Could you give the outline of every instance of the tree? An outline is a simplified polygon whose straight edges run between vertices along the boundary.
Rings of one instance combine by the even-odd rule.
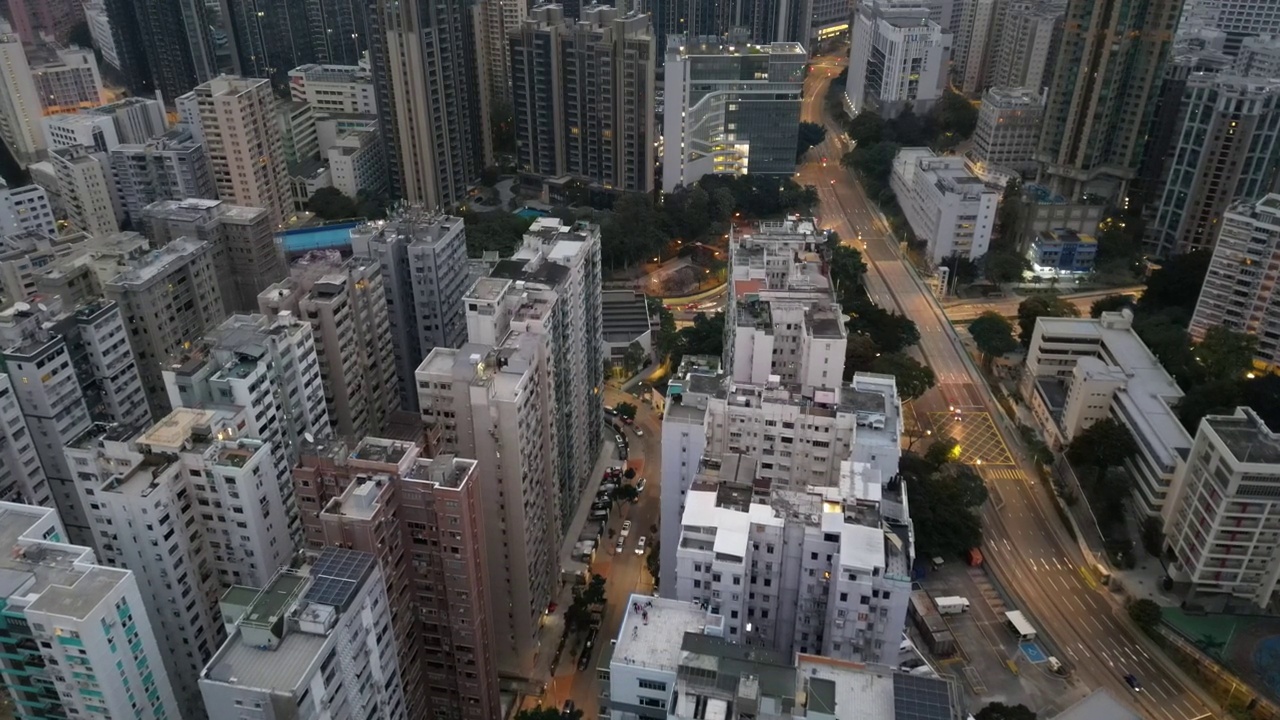
[[[480,178],[480,184],[485,187],[492,188],[500,181],[501,175],[500,169],[492,164],[483,168]]]
[[[911,453],[905,453],[902,458],[900,473],[907,485],[912,502],[912,520],[917,532],[916,545],[919,556],[924,557],[959,555],[982,543],[982,526],[973,501],[979,497],[973,487],[973,476],[965,475],[958,480]],[[980,477],[976,482],[981,486]]]
[[[978,120],[978,109],[961,95],[947,91],[932,108],[930,115],[937,134],[936,145],[941,149],[949,149],[972,136]]]
[[[1158,626],[1162,618],[1162,609],[1155,601],[1145,598],[1133,601],[1128,607],[1128,614],[1135,624],[1144,631],[1151,632]]]
[[[660,576],[660,541],[655,539],[645,560],[645,565],[651,577],[657,582]]]
[[[998,251],[993,250],[983,257],[983,264],[986,278],[995,283],[1018,282],[1022,280],[1025,272],[1031,268],[1028,260],[1023,256],[1015,252],[1002,250]]]
[[[852,169],[858,173],[864,184],[868,197],[875,198],[890,187],[889,183],[894,161],[900,146],[891,142],[884,142],[871,145],[859,145],[842,157],[841,164]]]
[[[648,355],[643,347],[639,342],[633,341],[626,350],[623,357],[623,364],[630,373],[635,373],[642,369],[648,357]]]
[[[466,241],[468,256],[474,258],[481,257],[487,251],[495,251],[501,256],[508,256],[521,244],[524,232],[531,226],[532,220],[512,213],[498,212],[480,213],[464,212],[462,216],[466,226]]]
[[[1079,311],[1076,306],[1054,294],[1045,294],[1029,297],[1020,304],[1018,309],[1019,339],[1024,347],[1029,347],[1034,332],[1036,319],[1040,317],[1079,317]]]
[[[1185,325],[1194,310],[1201,287],[1207,274],[1211,253],[1207,251],[1197,251],[1172,257],[1165,261],[1161,267],[1153,272],[1148,279],[1146,288],[1137,305],[1139,312],[1153,312],[1174,308],[1184,311],[1181,324]]]
[[[1114,294],[1106,296],[1095,301],[1090,308],[1090,317],[1095,319],[1100,318],[1103,312],[1114,312],[1128,307],[1132,307],[1134,302],[1133,296],[1126,294]]]
[[[323,220],[330,221],[349,219],[357,217],[358,207],[355,200],[334,187],[325,187],[317,190],[307,202],[307,209]]]
[[[869,371],[873,363],[881,353],[879,349],[871,338],[867,335],[850,333],[847,341],[844,369],[844,379],[847,381],[852,379],[853,375],[857,372]]]
[[[659,298],[648,298],[647,301],[650,314],[657,317],[659,321],[654,337],[654,346],[658,359],[671,358],[680,353],[680,335],[675,326],[674,316]]]
[[[613,407],[619,417],[621,417],[634,420],[638,409],[635,404],[628,402],[619,402]]]
[[[611,500],[615,505],[619,505],[623,503],[634,503],[638,501],[639,497],[639,492],[634,484],[621,484],[613,490],[610,495]]]
[[[493,143],[493,151],[500,153],[514,153],[516,149],[514,126],[514,113],[511,103],[505,99],[497,98],[490,103],[490,127]]]
[[[875,358],[871,365],[870,371],[894,376],[900,397],[905,401],[916,400],[936,384],[936,377],[934,372],[914,359],[902,353],[892,353]]]
[[[1073,438],[1067,450],[1067,456],[1073,465],[1092,467],[1096,469],[1096,476],[1100,482],[1108,468],[1118,466],[1138,452],[1138,447],[1129,429],[1113,418],[1107,417],[1094,423]]]
[[[884,353],[899,352],[919,342],[920,336],[915,323],[905,316],[889,312],[864,298],[858,301],[852,308],[846,308],[851,318],[848,324],[850,330],[868,335]]]
[[[1268,426],[1274,432],[1280,432],[1280,377],[1269,373],[1246,381],[1243,385],[1244,389],[1242,393],[1243,397],[1248,398],[1248,404]]]
[[[723,352],[725,313],[721,311],[710,315],[701,312],[694,316],[692,324],[680,330],[681,347],[683,354],[692,355],[705,355],[720,356]]]
[[[999,702],[991,702],[975,714],[975,720],[1037,720],[1037,714],[1022,704],[1009,705]]]
[[[797,161],[811,148],[820,144],[825,140],[826,130],[823,125],[816,123],[802,121],[799,125],[798,138]]]
[[[858,291],[863,287],[863,280],[868,268],[859,251],[855,248],[837,243],[830,249],[829,276],[837,291],[837,298],[843,309],[857,302],[860,295]]]
[[[1001,356],[1016,349],[1018,345],[1012,334],[1013,326],[1007,318],[994,311],[988,311],[981,315],[970,324],[968,329],[978,349],[982,354],[984,364],[989,366],[994,358]]]
[[[1201,380],[1201,368],[1195,360],[1190,337],[1186,329],[1187,321],[1181,309],[1172,308],[1156,311],[1143,310],[1140,304],[1134,319],[1134,330],[1164,367],[1182,387],[1188,388]]]
[[[1245,385],[1240,379],[1223,379],[1210,380],[1191,385],[1177,405],[1177,416],[1189,434],[1194,436],[1201,421],[1206,415],[1231,414],[1237,406],[1243,402]]]
[[[851,140],[857,145],[870,145],[880,143],[885,138],[887,125],[885,120],[877,113],[869,111],[863,111],[849,121],[847,128],[847,132]]]
[[[547,707],[539,706],[535,708],[519,710],[514,717],[514,720],[581,720],[583,717],[583,710],[576,708],[569,714],[562,714],[560,709],[553,707]]]
[[[1240,379],[1251,368],[1257,345],[1257,337],[1234,330],[1224,325],[1218,325],[1208,329],[1203,339],[1196,346],[1194,355],[1206,377],[1212,380]]]
[[[948,268],[951,278],[956,278],[955,283],[966,285],[973,283],[978,278],[978,264],[970,258],[954,255],[945,258],[941,261],[940,266]]]
[[[998,207],[993,237],[990,248],[993,253],[997,251],[1017,255],[1020,248],[1020,239],[1018,234],[1021,223],[1023,206],[1022,201],[1022,194],[1023,186],[1021,180],[1013,179],[1006,184]]]
[[[929,445],[924,455],[924,459],[935,468],[940,468],[947,463],[959,458],[959,443],[951,438],[940,438]]]

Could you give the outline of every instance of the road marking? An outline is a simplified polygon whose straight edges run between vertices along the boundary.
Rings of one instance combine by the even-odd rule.
[[[1092,658],[1093,656],[1087,648],[1081,643],[1077,641],[1077,645],[1087,658]]]
[[[1101,622],[1100,623],[1096,617],[1091,617],[1094,623],[1099,629],[1100,631],[1105,633],[1106,631]]]
[[[1060,570],[1063,570],[1062,566],[1059,562],[1057,557],[1053,558],[1055,566]]]

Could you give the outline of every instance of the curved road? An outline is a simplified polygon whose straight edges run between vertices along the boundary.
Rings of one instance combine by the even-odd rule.
[[[1065,533],[1042,483],[1034,483],[1032,468],[1004,424],[1004,418],[975,366],[963,356],[957,336],[931,295],[905,265],[897,247],[854,176],[838,165],[843,150],[840,132],[825,115],[824,100],[827,86],[843,65],[839,60],[819,59],[806,82],[804,119],[827,125],[828,136],[798,173],[800,182],[818,186],[822,227],[837,231],[843,240],[863,251],[869,267],[867,285],[873,300],[914,320],[922,337],[916,351],[938,376],[938,386],[911,405],[919,423],[927,428],[955,407],[994,417],[1006,445],[1013,450],[1014,463],[980,466],[993,498],[984,508],[985,554],[995,575],[1042,632],[1042,642],[1072,670],[1074,679],[1090,688],[1105,687],[1135,706],[1144,717],[1162,720],[1188,720],[1214,717],[1198,689],[1191,689],[1181,673],[1138,634],[1112,596],[1098,586],[1085,565],[1081,550]],[[1143,680],[1144,692],[1135,694],[1122,679],[1130,671]]]

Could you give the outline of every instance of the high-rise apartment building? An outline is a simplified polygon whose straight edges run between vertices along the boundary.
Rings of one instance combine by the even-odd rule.
[[[218,56],[218,46],[226,47],[229,40],[218,7],[198,0],[104,0],[123,74],[135,95],[150,95],[157,90],[169,102],[222,72],[231,70]]]
[[[266,79],[283,88],[290,69],[314,60],[310,41],[308,23],[308,9],[304,0],[293,0],[268,4],[255,0],[223,0],[230,39],[233,43],[238,74],[244,77]]]
[[[510,38],[517,33],[528,12],[528,4],[520,0],[480,0],[473,5],[474,31],[478,69],[478,87],[482,100],[482,112],[487,125],[492,108],[509,105],[512,98],[512,87]]]
[[[705,174],[772,174],[789,176],[795,172],[797,136],[807,53],[799,43],[776,43],[766,46],[731,45],[673,35],[666,50],[663,173],[662,190],[669,193],[679,186],[691,186]]]
[[[1275,78],[1280,77],[1280,40],[1273,36],[1249,37],[1244,39],[1242,47],[1232,63],[1230,70],[1232,74],[1248,77],[1261,78]]]
[[[340,441],[305,446],[294,476],[309,550],[342,546],[374,555],[386,573],[392,633],[396,637],[408,717],[436,716],[485,720],[500,715],[497,682],[497,656],[488,598],[480,472],[476,461],[448,455],[426,458],[416,444],[369,437],[350,445]]]
[[[280,131],[284,156],[290,170],[296,173],[295,167],[319,159],[319,148],[314,111],[310,103],[283,99],[277,102],[275,109],[275,119]]]
[[[187,344],[195,341],[227,315],[218,274],[219,261],[213,244],[192,238],[180,238],[153,252],[123,260],[127,269],[102,284],[104,295],[118,304],[127,329],[127,336],[136,356],[144,391],[153,416],[160,416],[172,410],[161,372],[162,364]]]
[[[6,236],[15,234],[33,232],[50,238],[57,234],[55,221],[48,194],[44,188],[33,184],[11,189],[0,179],[0,235]]]
[[[0,136],[19,164],[23,166],[37,161],[46,147],[41,121],[43,107],[21,39],[4,21],[0,19],[0,77]]]
[[[230,285],[223,284],[223,297],[228,311],[254,312],[257,308],[257,295],[271,284],[288,277],[288,269],[282,253],[275,240],[275,227],[268,208],[241,206],[225,201],[191,197],[184,199],[164,200],[153,203],[142,210],[142,226],[153,243],[161,247],[179,238],[190,237],[207,241],[219,249],[219,272],[222,279],[230,278]]]
[[[987,87],[1027,88],[1039,95],[1052,79],[1064,22],[1066,3],[1061,0],[1013,0],[1006,5],[999,20],[999,32],[996,44],[990,50],[987,72]]]
[[[309,437],[326,437],[330,431],[314,340],[309,326],[293,318],[270,318],[260,315],[233,315],[211,330],[190,349],[175,355],[164,371],[165,384],[172,407],[209,408],[228,406],[245,409],[246,423],[240,433],[269,443],[290,538],[299,546],[302,541],[302,532],[289,471],[297,463],[302,442]]]
[[[80,113],[68,113],[46,117],[44,123],[47,145],[51,149],[79,146],[85,146],[93,152],[107,152],[121,143],[114,123],[110,117]]]
[[[905,623],[910,593],[911,534],[901,483],[888,484],[889,478],[870,476],[869,467],[848,461],[841,462],[836,485],[798,490],[772,489],[766,503],[754,500],[750,469],[741,467],[745,461],[728,455],[722,467],[706,466],[688,493],[676,554],[674,598],[706,607],[725,618],[725,638],[734,642],[771,648],[785,655],[811,652],[842,660],[887,663],[895,662]]]
[[[1118,198],[1129,181],[1136,177],[1144,143],[1181,4],[1172,0],[1124,0],[1110,4],[1098,4],[1090,0],[1069,0],[1061,46],[1053,65],[1055,72],[1048,94],[1039,151],[1043,180],[1056,192],[1075,202],[1085,193]]]
[[[620,15],[613,7],[594,4],[582,9],[581,20],[570,22],[559,5],[539,5],[511,36],[509,57],[518,163],[523,172],[543,178],[557,178],[567,175],[597,186],[635,192],[650,192],[653,181],[655,133],[653,117],[656,54],[647,14]]]
[[[386,220],[367,223],[352,230],[351,237],[354,254],[371,258],[380,265],[389,314],[401,408],[416,410],[418,398],[413,379],[414,370],[434,347],[457,348],[468,338],[462,297],[467,283],[465,226],[461,218],[436,214],[420,206],[412,206]]]
[[[1280,439],[1251,408],[1240,407],[1231,415],[1208,416],[1201,420],[1185,462],[1179,464],[1179,472],[1170,491],[1169,506],[1165,515],[1165,541],[1174,559],[1168,571],[1174,580],[1189,583],[1193,592],[1208,595],[1227,595],[1251,601],[1258,608],[1267,608],[1275,595],[1280,578],[1280,567],[1275,560],[1280,549],[1274,530],[1280,520],[1276,504],[1262,501],[1280,481]]]
[[[68,44],[72,30],[80,19],[82,8],[78,0],[5,0],[6,18],[12,23],[14,31],[30,46],[43,41],[43,36],[47,35],[60,44]]]
[[[1193,338],[1201,339],[1213,327],[1224,326],[1257,338],[1254,362],[1270,371],[1280,365],[1280,315],[1275,311],[1280,296],[1275,287],[1275,279],[1280,270],[1280,194],[1270,193],[1256,201],[1240,203],[1230,208],[1223,216],[1207,274],[1189,328]]]
[[[883,0],[860,3],[854,17],[846,93],[847,109],[852,116],[869,109],[887,118],[894,118],[909,104],[916,113],[925,113],[942,95],[946,81],[946,61],[952,38],[945,28],[932,19],[933,10],[923,4],[902,6]]]
[[[371,71],[360,65],[325,65],[312,63],[298,66],[289,71],[290,99],[311,105],[315,113],[363,114],[372,115],[377,112],[377,104]]]
[[[46,477],[31,434],[28,429],[8,374],[0,373],[0,501],[56,508],[51,488]]]
[[[378,95],[378,110],[388,152],[392,196],[436,210],[447,210],[461,202],[491,153],[479,86],[472,10],[464,3],[431,4],[379,0],[371,6],[370,62]]]
[[[515,334],[496,347],[471,343],[458,350],[436,349],[420,364],[415,376],[420,387],[420,406],[430,443],[442,451],[476,455],[478,492],[489,575],[486,580],[497,668],[508,676],[529,677],[540,651],[541,618],[557,587],[561,525],[559,521],[557,471],[564,459],[558,456],[554,401],[548,377],[553,361],[542,339],[530,334]]]
[[[220,198],[238,205],[265,208],[274,224],[281,225],[292,216],[291,190],[282,137],[275,115],[275,100],[269,80],[220,76],[198,86],[195,91],[200,114],[201,137],[206,146]]]
[[[108,160],[105,154],[84,146],[53,148],[50,153],[50,160],[57,174],[59,195],[70,223],[76,229],[95,235],[107,235],[117,232],[124,217],[115,195]]]
[[[977,172],[981,176],[991,171],[1003,170],[1032,177],[1037,169],[1036,154],[1043,110],[1041,97],[1038,91],[1025,87],[992,87],[984,93],[973,140],[973,158],[977,164]]]
[[[49,58],[32,66],[32,72],[45,114],[57,114],[92,108],[102,103],[105,97],[103,85],[93,50],[72,46],[68,48],[58,48]]]
[[[121,68],[121,64],[109,18],[104,2],[100,0],[92,0],[84,4],[84,11],[94,47],[101,52],[104,61],[118,72]]]
[[[209,160],[203,145],[195,140],[188,127],[177,126],[160,137],[142,144],[121,144],[108,153],[114,184],[124,216],[135,227],[141,227],[144,217],[144,209],[153,203],[165,200],[201,199],[216,200],[217,193]]]
[[[976,95],[985,90],[994,50],[1002,33],[1005,7],[1001,0],[966,0],[959,4],[958,34],[952,41],[952,73],[958,89],[965,94]]]
[[[142,594],[146,612],[166,639],[162,651],[184,717],[202,717],[203,706],[197,682],[201,670],[227,634],[215,604],[218,594],[235,584],[261,584],[292,559],[294,549],[270,443],[240,435],[240,428],[247,420],[244,411],[220,411],[179,408],[139,435],[136,428],[96,424],[66,447],[67,460],[76,467],[78,488],[85,494],[97,554],[108,564],[129,569],[145,581]],[[292,488],[285,468],[285,487]]]
[[[262,589],[238,584],[221,596],[221,613],[231,635],[201,673],[200,686],[209,720],[239,720],[244,708],[270,707],[299,720],[364,716],[392,720],[407,720],[403,683],[397,660],[397,644],[405,641],[392,632],[388,579],[372,554],[329,546],[300,570],[284,569]]]
[[[289,314],[311,325],[314,335],[329,422],[338,437],[360,437],[379,433],[398,406],[400,398],[388,308],[380,265],[369,258],[342,259],[326,255],[305,257],[292,265],[290,277],[269,287],[258,296],[260,313],[270,316]]]
[[[365,54],[370,48],[371,33],[370,18],[372,11],[369,3],[362,0],[306,0],[313,57],[312,62],[336,65],[355,65],[366,60]]]
[[[93,547],[87,506],[77,484],[75,472],[62,452],[63,447],[85,432],[95,422],[119,423],[133,428],[147,424],[151,417],[142,392],[137,362],[126,340],[126,329],[115,303],[100,301],[64,309],[59,298],[47,298],[36,307],[21,304],[0,313],[0,354],[60,515],[73,540]]]
[[[1199,250],[1212,250],[1220,232],[1225,229],[1223,216],[1234,203],[1256,201],[1274,188],[1280,163],[1280,80],[1253,79],[1212,73],[1192,73],[1187,80],[1178,114],[1178,123],[1155,196],[1157,202],[1154,219],[1147,227],[1150,245],[1161,257]]]
[[[0,541],[7,550],[0,556],[0,569],[15,582],[5,584],[0,602],[5,608],[5,620],[0,625],[0,680],[21,717],[131,717],[146,720],[176,720],[182,716],[157,638],[159,632],[149,619],[135,573],[98,564],[90,547],[68,544],[56,512],[46,508],[0,502]],[[33,668],[59,668],[67,671],[32,674]]]
[[[119,142],[141,144],[163,135],[167,128],[164,105],[156,100],[147,98],[130,97],[115,102],[83,110],[82,114],[94,116],[105,116],[111,118]]]

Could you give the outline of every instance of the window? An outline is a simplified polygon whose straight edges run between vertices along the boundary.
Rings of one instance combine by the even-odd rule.
[[[666,709],[666,701],[662,699],[639,697],[638,700],[638,704],[642,706],[662,709]]]
[[[666,692],[667,688],[667,683],[665,682],[646,679],[638,679],[638,685],[640,689],[651,690],[662,692]]]

